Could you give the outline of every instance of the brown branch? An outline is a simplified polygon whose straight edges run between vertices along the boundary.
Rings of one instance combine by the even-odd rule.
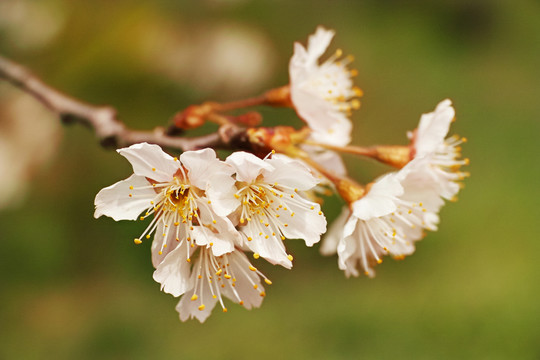
[[[53,88],[45,83],[23,66],[1,56],[0,57],[0,77],[34,97],[50,110],[59,116],[64,123],[80,123],[93,129],[103,146],[116,148],[142,142],[154,143],[164,147],[185,151],[208,147],[217,148],[230,148],[245,140],[245,130],[232,124],[226,126],[218,132],[203,136],[190,138],[166,135],[164,128],[157,127],[152,131],[141,131],[128,129],[125,124],[117,119],[115,109],[109,106],[96,106],[71,97]]]

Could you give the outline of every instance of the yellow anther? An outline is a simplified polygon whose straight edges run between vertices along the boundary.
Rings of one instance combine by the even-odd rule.
[[[309,209],[314,210],[314,206],[310,206],[312,207]]]
[[[268,279],[266,277],[264,280],[266,284],[271,285],[272,283],[273,282]]]
[[[213,220],[213,224],[216,224],[218,222],[215,220]]]
[[[266,234],[265,239],[268,239],[270,237],[267,235]]]
[[[178,161],[178,158],[176,157],[173,158],[174,161]]]
[[[234,195],[237,200],[240,196],[238,194],[234,194]]]
[[[357,76],[358,74],[358,70],[356,69],[352,69],[351,71],[350,69],[350,73],[349,71],[351,77]]]
[[[291,216],[292,218],[295,214],[293,211],[291,214]]]
[[[198,279],[202,279],[202,275],[198,275]]]
[[[152,168],[152,171],[156,171],[156,168]]]
[[[248,241],[252,241],[252,238],[250,237],[247,238]]]
[[[338,57],[342,56],[343,52],[341,49],[337,49],[335,53],[335,56]]]
[[[320,212],[319,210],[318,215],[322,215],[323,214],[321,210]]]
[[[382,259],[377,259],[377,263],[380,264],[383,262]]]
[[[221,274],[223,270],[221,268],[216,272],[216,275],[219,275],[217,276],[221,275]]]
[[[254,253],[253,256],[255,259],[259,259],[260,255],[258,253]]]
[[[267,296],[266,295],[264,291],[262,292],[260,292],[260,296],[263,297]]]
[[[149,234],[145,236],[147,237],[145,238],[150,239],[151,236]]]
[[[470,159],[469,158],[465,158],[464,161],[465,165],[469,165],[470,163]]]
[[[162,255],[162,251],[159,251],[158,254],[161,255]]]
[[[209,200],[206,202],[209,204],[211,204],[211,201]]]
[[[291,261],[293,261],[293,257],[290,253],[288,256],[287,254],[287,258]]]
[[[192,261],[190,260],[192,259],[188,258],[186,260],[188,263]]]
[[[203,310],[205,309],[205,305],[203,304],[201,304],[198,308],[198,310],[202,311]]]
[[[244,303],[245,302],[241,301],[240,300],[239,305],[244,305]]]
[[[134,195],[130,194],[129,193],[129,197],[132,197]]]
[[[133,186],[129,186],[129,189],[132,190],[135,188]]]
[[[253,271],[257,271],[257,269],[251,265],[249,266],[249,270]]]
[[[140,239],[136,238],[134,240],[135,245],[136,244],[141,244],[142,242]]]
[[[193,294],[192,298],[191,296],[191,301],[194,301],[198,299],[198,296],[195,294]]]
[[[210,242],[209,245],[212,246],[214,245],[213,242]]]
[[[282,238],[280,239],[285,240],[285,237],[283,236],[280,237]]]
[[[227,308],[223,308],[223,312],[226,313],[228,311]]]
[[[255,283],[253,286],[254,289],[257,289],[258,287],[257,283],[256,285]]]
[[[271,153],[274,154],[277,152],[274,150],[272,150]]]
[[[175,222],[174,225],[174,226],[178,226],[179,224],[179,222]]]
[[[231,279],[231,275],[227,274],[226,275],[225,273],[224,278],[229,279]]]
[[[167,244],[164,244],[163,247],[166,248],[167,246]]]
[[[142,216],[141,215],[140,220],[144,220],[145,218],[146,217]]]

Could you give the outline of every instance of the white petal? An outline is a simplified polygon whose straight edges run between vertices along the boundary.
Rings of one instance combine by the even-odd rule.
[[[269,172],[274,170],[274,167],[267,162],[259,158],[252,154],[245,152],[235,152],[226,159],[226,163],[232,165],[236,171],[236,177],[237,181],[251,182],[255,180],[264,170]]]
[[[234,249],[234,243],[228,239],[221,236],[221,234],[212,232],[210,229],[200,226],[196,226],[193,230],[193,237],[195,241],[198,246],[204,246],[212,249],[213,256],[220,256],[226,253],[232,252]]]
[[[332,30],[328,30],[321,26],[318,26],[315,33],[308,38],[308,42],[307,51],[311,59],[318,59],[325,52],[333,38],[336,33]]]
[[[172,180],[175,173],[179,168],[179,163],[166,153],[157,145],[143,143],[135,144],[127,148],[117,149],[118,153],[125,157],[131,164],[135,174],[141,176],[149,178],[159,182],[168,182]]]
[[[153,273],[153,277],[155,281],[161,284],[161,290],[176,297],[180,296],[193,287],[192,279],[190,281],[190,264],[187,260],[186,254],[188,254],[187,241],[182,241],[181,245],[177,246],[175,250],[171,251],[165,258]]]
[[[344,228],[347,221],[350,215],[350,211],[347,206],[343,208],[340,214],[333,222],[330,227],[328,232],[325,235],[322,243],[320,249],[321,254],[326,256],[333,255],[337,252],[337,247],[339,242],[344,236]]]
[[[294,214],[294,216],[290,216],[287,221],[288,226],[281,229],[285,237],[293,239],[303,239],[307,246],[312,246],[319,241],[322,234],[326,232],[326,226],[327,224],[325,216],[321,213],[319,204],[306,201],[305,202],[310,204],[314,209],[312,210],[303,208],[294,203],[288,202],[287,206]]]
[[[365,220],[386,215],[396,210],[396,196],[403,194],[403,189],[400,184],[399,179],[396,173],[390,173],[378,179],[372,186],[364,197],[356,201],[352,205],[354,215],[360,219]]]
[[[166,256],[178,246],[180,241],[185,241],[187,236],[185,232],[185,228],[182,226],[177,227],[170,223],[166,224],[158,220],[158,224],[155,233],[151,248],[152,263],[155,268],[164,260]],[[178,236],[179,241],[175,241]]]
[[[455,111],[450,100],[446,99],[439,103],[434,111],[430,113],[424,114],[421,117],[416,136],[415,145],[417,156],[421,156],[435,151],[438,146],[444,142],[444,139],[448,133],[451,122],[454,119]]]
[[[103,189],[96,195],[95,202],[96,209],[93,217],[97,218],[103,215],[108,216],[117,221],[122,220],[136,220],[143,211],[151,207],[150,201],[156,198],[156,194],[148,181],[142,176],[133,175],[128,178]]]
[[[222,182],[230,188],[234,185],[234,180],[232,176],[234,169],[217,158],[214,150],[209,148],[196,151],[187,151],[181,154],[180,160],[184,166],[188,171],[188,175],[190,183],[201,189],[206,190],[209,183],[217,182]]]
[[[294,160],[284,155],[279,155],[277,154],[272,156],[272,158],[266,161],[273,166],[272,171],[264,171],[264,180],[271,184],[275,183],[287,186],[293,189],[295,188],[302,191],[309,190],[316,186],[320,181],[314,177],[310,169],[300,161]]]
[[[261,296],[261,292],[264,292],[264,287],[262,286],[260,277],[256,272],[249,270],[250,263],[245,254],[240,251],[235,251],[227,256],[230,266],[230,272],[233,273],[237,281],[235,283],[235,287],[227,286],[223,289],[223,294],[231,300],[236,303],[243,300],[243,306],[247,309],[260,306],[263,300],[263,296]],[[258,285],[256,290],[253,285]]]
[[[303,146],[302,149],[308,153],[311,159],[319,164],[334,175],[342,177],[347,175],[347,171],[345,165],[341,156],[337,153],[333,151],[327,150],[321,151],[317,148],[312,146]]]
[[[244,244],[252,251],[274,265],[280,265],[288,269],[292,269],[292,263],[289,258],[282,240],[277,236],[272,236],[271,229],[266,228],[263,232],[263,236],[260,236],[251,232],[242,232],[247,236],[251,237],[253,239],[249,241],[245,238]],[[264,237],[268,235],[268,239]]]
[[[209,286],[203,286],[202,294],[197,290],[198,299],[194,301],[191,300],[194,293],[195,293],[195,289],[191,289],[184,294],[176,307],[177,312],[179,312],[180,321],[185,321],[191,318],[197,318],[202,323],[209,317],[218,300],[213,298]],[[204,309],[199,311],[199,306],[204,305]]]

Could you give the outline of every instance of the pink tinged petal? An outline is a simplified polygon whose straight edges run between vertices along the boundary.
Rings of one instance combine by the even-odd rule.
[[[103,215],[108,216],[117,221],[122,220],[136,220],[142,212],[152,206],[150,202],[157,196],[151,185],[144,177],[133,175],[128,178],[103,189],[97,194],[94,202],[96,209],[93,217],[97,218]]]
[[[250,182],[254,181],[264,171],[270,172],[274,170],[274,167],[267,162],[259,158],[252,154],[245,152],[235,152],[226,159],[226,163],[234,167],[236,173],[236,177],[237,181]]]
[[[455,111],[450,100],[446,99],[439,103],[433,113],[422,114],[418,128],[415,143],[415,147],[417,156],[422,156],[434,152],[440,144],[442,144],[449,131],[451,123],[455,116]]]
[[[176,297],[180,296],[193,287],[192,279],[190,279],[190,264],[187,260],[187,256],[189,249],[186,241],[183,241],[181,245],[169,253],[153,273],[153,277],[155,281],[161,284],[161,290]]]
[[[341,212],[339,216],[333,221],[330,227],[328,232],[326,233],[320,248],[320,251],[322,255],[328,256],[336,254],[338,245],[340,241],[344,236],[344,228],[350,215],[350,210],[346,207],[344,207]]]
[[[135,174],[141,176],[149,178],[159,182],[168,182],[172,180],[174,175],[179,168],[179,162],[166,153],[157,145],[145,143],[141,143],[139,144],[134,144],[127,148],[118,149],[117,152],[128,160],[131,164]]]
[[[204,246],[212,249],[212,254],[215,256],[220,256],[226,253],[231,253],[234,249],[234,243],[228,239],[224,238],[218,233],[213,233],[210,229],[199,226],[195,226],[192,233],[194,240],[198,246]]]
[[[272,184],[277,183],[278,185],[284,185],[293,189],[297,189],[302,191],[309,190],[316,186],[320,181],[314,177],[310,169],[300,161],[294,160],[284,155],[273,155],[272,158],[266,161],[273,166],[273,171],[264,171],[264,180],[268,183]]]
[[[395,211],[397,207],[396,200],[396,196],[403,194],[403,188],[400,184],[398,179],[396,173],[390,173],[377,180],[365,196],[359,200],[355,201],[352,205],[352,209],[355,216],[363,220],[368,220],[372,218],[386,215]]]

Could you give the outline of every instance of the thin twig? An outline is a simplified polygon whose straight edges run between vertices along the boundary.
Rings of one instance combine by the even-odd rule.
[[[167,135],[164,129],[159,127],[151,131],[141,131],[128,129],[125,124],[117,119],[115,108],[108,106],[96,106],[71,97],[49,86],[23,66],[8,59],[0,56],[0,77],[34,97],[50,110],[59,116],[64,123],[80,123],[92,128],[103,146],[116,148],[142,142],[154,143],[164,147],[185,151],[208,147],[217,148],[230,148],[234,142],[236,147],[238,142],[245,138],[243,134],[244,130],[234,125],[228,125],[226,129],[204,136],[191,138],[171,136]]]

